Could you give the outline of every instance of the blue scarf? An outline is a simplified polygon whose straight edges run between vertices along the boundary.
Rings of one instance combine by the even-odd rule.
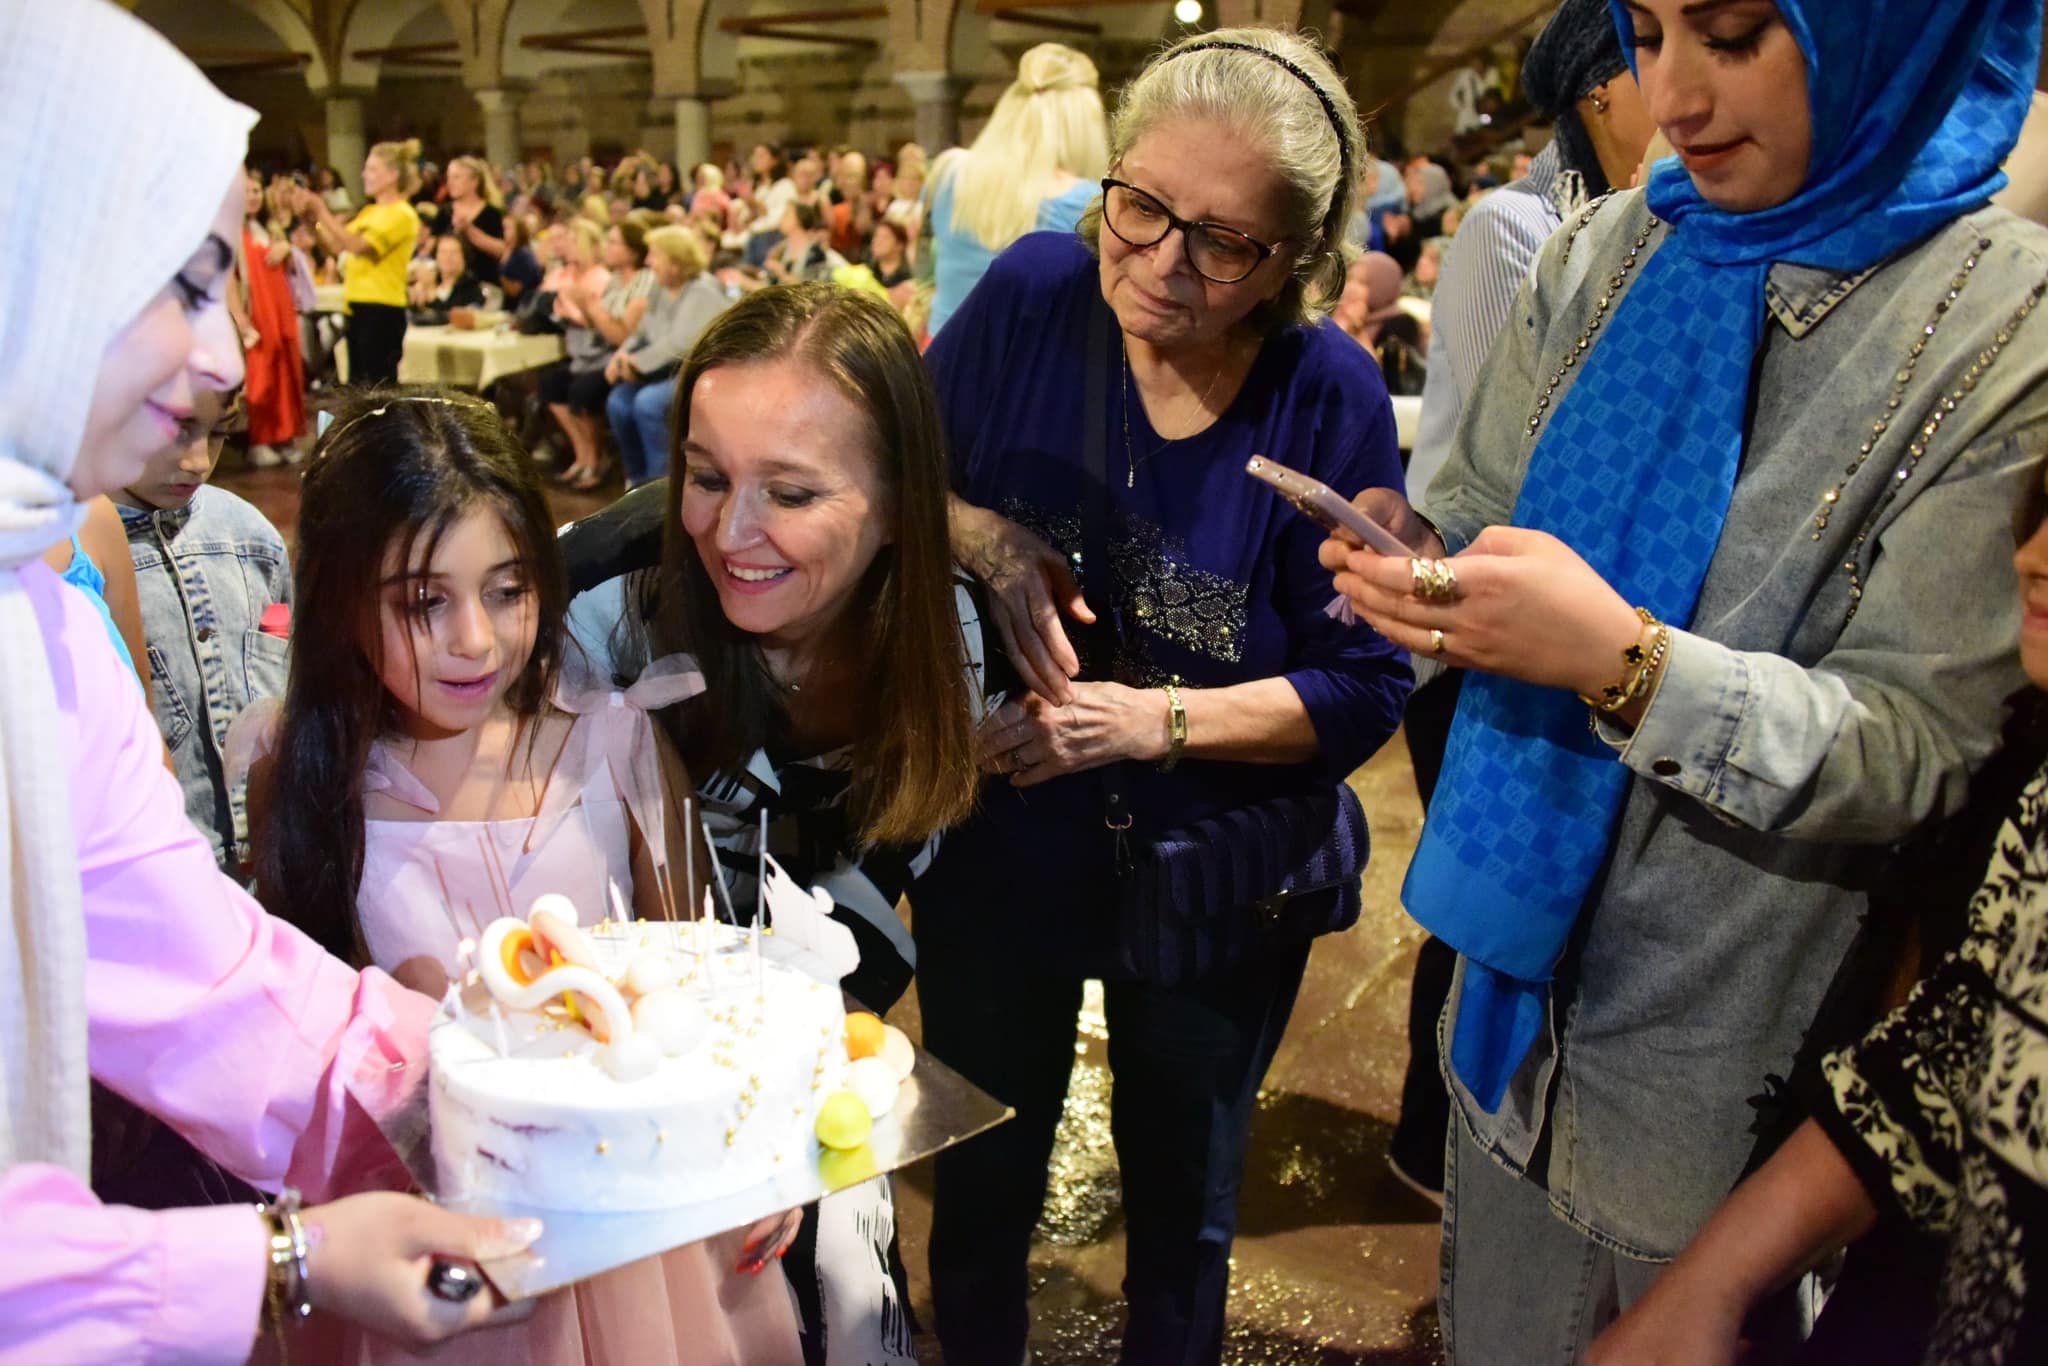
[[[1512,523],[1557,534],[1626,598],[1676,627],[1688,624],[1721,535],[1741,455],[1754,355],[1763,337],[1765,275],[1779,261],[1852,273],[1884,261],[1987,202],[2006,182],[1998,167],[2015,142],[2031,98],[2041,35],[2040,0],[1776,0],[1805,58],[1813,129],[1810,169],[1801,193],[1778,207],[1744,215],[1719,211],[1701,197],[1676,157],[1657,163],[1648,184],[1648,208],[1672,228],[1637,276],[1532,453]],[[1585,707],[1568,693],[1476,672],[1466,681],[1424,834],[1403,891],[1413,917],[1468,958],[1451,1049],[1452,1069],[1477,1101],[1492,1112],[1542,1029],[1550,975],[1606,862],[1631,775],[1588,730]],[[1628,10],[1611,0],[1625,50],[1636,52]]]

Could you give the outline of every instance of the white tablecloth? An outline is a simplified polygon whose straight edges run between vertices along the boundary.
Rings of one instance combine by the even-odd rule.
[[[1397,428],[1397,440],[1399,448],[1404,451],[1412,451],[1419,430],[1423,399],[1418,396],[1392,396],[1391,400]]]
[[[508,375],[542,367],[564,358],[563,339],[553,335],[527,335],[501,330],[460,330],[447,326],[408,326],[398,373],[402,383],[435,383],[481,390]]]

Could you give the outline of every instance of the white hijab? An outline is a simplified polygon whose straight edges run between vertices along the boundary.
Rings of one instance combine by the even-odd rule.
[[[157,32],[103,0],[0,0],[0,162],[10,185],[0,197],[0,655],[6,674],[0,689],[0,1171],[18,1162],[53,1162],[85,1179],[90,1155],[84,926],[80,880],[54,690],[36,617],[16,572],[77,529],[84,513],[65,483],[77,457],[97,376],[107,347],[177,273],[204,239],[245,151],[254,113],[228,100]]]

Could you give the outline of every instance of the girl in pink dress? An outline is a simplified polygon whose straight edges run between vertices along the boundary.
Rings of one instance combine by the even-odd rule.
[[[587,685],[564,659],[565,584],[545,504],[526,457],[487,403],[454,392],[422,389],[360,398],[321,441],[303,487],[298,570],[299,622],[292,673],[270,754],[253,776],[258,895],[336,953],[381,967],[435,997],[461,969],[460,948],[496,916],[520,914],[542,893],[568,895],[586,923],[603,918],[617,899],[648,919],[668,916],[654,871],[681,842],[676,811],[688,781],[646,720],[645,707],[681,700],[703,685],[682,659],[660,663],[629,691]],[[795,1212],[614,1271],[544,1300],[526,1326],[436,1356],[482,1363],[798,1363],[797,1325],[777,1257],[797,1229]],[[380,1344],[377,1360],[403,1359]]]

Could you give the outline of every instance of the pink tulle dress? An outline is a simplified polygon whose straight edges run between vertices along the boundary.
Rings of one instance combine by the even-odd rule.
[[[373,746],[363,788],[417,811],[418,819],[366,820],[365,863],[357,909],[372,960],[387,970],[417,956],[432,956],[454,977],[459,937],[473,938],[498,914],[521,913],[543,892],[568,895],[587,924],[603,918],[612,880],[631,907],[630,831],[634,812],[656,813],[654,745],[645,710],[696,691],[702,680],[680,671],[655,673],[628,691],[564,691],[556,703],[576,717],[534,818],[480,822],[439,820],[434,797],[383,743]],[[611,1272],[545,1298],[525,1323],[457,1338],[430,1360],[503,1366],[516,1362],[633,1366],[667,1363],[798,1366],[802,1359],[792,1296],[778,1263],[755,1275],[737,1273],[746,1230],[736,1230]],[[410,1361],[409,1353],[358,1340],[346,1354],[353,1361]]]

